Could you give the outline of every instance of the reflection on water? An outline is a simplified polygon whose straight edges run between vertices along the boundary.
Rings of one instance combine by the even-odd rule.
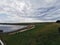
[[[0,25],[0,31],[3,30],[3,32],[10,32],[15,31],[22,28],[27,27],[27,25]]]

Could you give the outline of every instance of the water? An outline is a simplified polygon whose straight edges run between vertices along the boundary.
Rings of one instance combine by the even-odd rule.
[[[21,29],[27,27],[27,25],[0,25],[0,31],[3,30],[3,32],[9,32],[18,31],[16,30]]]

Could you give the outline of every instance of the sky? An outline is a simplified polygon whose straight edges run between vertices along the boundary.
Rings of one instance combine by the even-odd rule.
[[[47,22],[45,21],[50,22],[55,22],[55,21],[60,19],[60,0],[0,0],[0,23],[20,23],[25,22],[23,23],[28,22]]]

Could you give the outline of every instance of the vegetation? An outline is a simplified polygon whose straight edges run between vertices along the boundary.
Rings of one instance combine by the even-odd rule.
[[[35,28],[24,32],[19,33],[21,32],[14,34],[10,35],[6,34],[2,34],[1,37],[6,43],[6,45],[60,45],[60,33],[58,31],[58,27],[60,27],[60,24],[56,23],[43,23],[39,24],[35,24]]]

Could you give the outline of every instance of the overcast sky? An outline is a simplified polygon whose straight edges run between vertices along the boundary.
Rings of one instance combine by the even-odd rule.
[[[49,21],[55,21],[60,19],[60,0],[0,0],[0,22],[6,23],[5,22],[9,23],[13,22],[12,23],[16,22],[14,23],[21,22],[40,22],[44,21],[42,22]]]

